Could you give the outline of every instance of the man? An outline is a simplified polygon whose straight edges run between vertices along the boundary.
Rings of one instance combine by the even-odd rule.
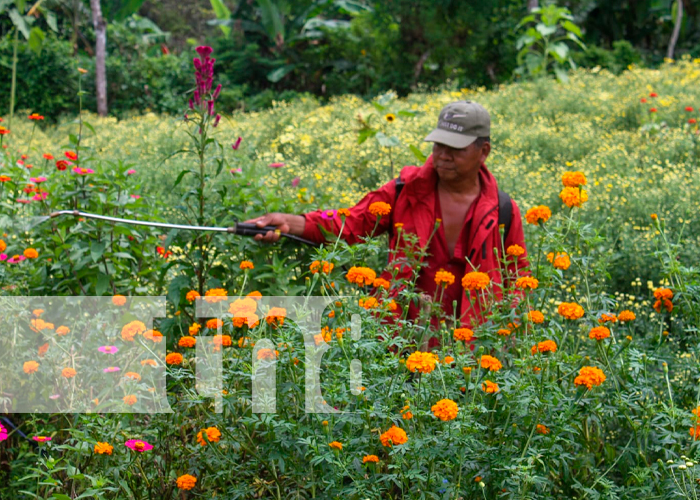
[[[454,300],[457,305],[457,315],[465,327],[483,320],[482,304],[475,292],[465,293],[460,280],[467,272],[476,271],[489,273],[496,295],[500,296],[502,248],[518,245],[524,250],[525,246],[520,212],[515,202],[505,197],[505,208],[510,204],[510,228],[503,242],[499,228],[499,194],[496,181],[484,164],[490,152],[490,117],[485,108],[473,101],[459,101],[446,105],[440,113],[437,126],[424,140],[433,143],[433,152],[422,167],[404,167],[399,176],[404,185],[397,198],[397,179],[392,180],[377,190],[368,194],[356,205],[348,210],[342,237],[350,244],[356,243],[374,229],[377,218],[368,211],[370,204],[380,201],[392,206],[390,216],[382,216],[374,235],[380,234],[400,223],[402,232],[417,234],[422,248],[428,245],[428,254],[415,286],[425,294],[436,297],[435,273],[443,269],[455,277],[454,283],[446,287],[442,297],[443,308],[448,316],[452,316]],[[326,240],[318,226],[337,234],[341,225],[339,216],[329,219],[321,210],[301,215],[273,213],[249,221],[261,227],[268,225],[276,226],[280,232],[291,233],[320,243]],[[527,254],[523,253],[509,269],[510,275],[518,275],[527,264]],[[270,242],[279,240],[279,233],[271,231],[264,235],[257,235],[255,239]],[[397,251],[398,231],[392,230],[390,248]],[[410,277],[410,270],[403,269],[400,277]],[[400,249],[392,259],[397,260],[401,254]],[[431,236],[440,219],[438,230]],[[408,317],[417,315],[415,309]]]

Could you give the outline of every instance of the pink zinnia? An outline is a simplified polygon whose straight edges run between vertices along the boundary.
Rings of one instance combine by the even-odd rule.
[[[242,173],[242,168],[233,168],[229,170],[232,174],[237,173]]]
[[[98,348],[98,352],[99,351],[103,353],[108,353],[113,354],[119,351],[119,349],[115,346],[102,346]]]
[[[27,199],[17,199],[16,202],[24,204],[27,204],[31,202],[31,200]]]
[[[7,254],[3,253],[0,253],[0,261],[4,261],[8,259],[8,258]]]
[[[129,196],[134,199],[140,199],[141,197],[140,195],[132,194]]]
[[[51,437],[41,436],[33,436],[32,439],[36,441],[41,443],[51,441],[52,439]]]
[[[299,177],[295,177],[291,182],[292,187],[296,187],[298,186],[300,182],[300,178]]]
[[[40,177],[33,178],[35,177],[30,178],[30,181],[37,184],[47,181],[47,178],[43,176],[40,176]]]
[[[8,433],[7,431],[1,423],[0,425],[0,443],[8,438]]]
[[[26,257],[23,255],[14,255],[14,256],[9,259],[8,258],[8,263],[12,263],[12,264],[21,262],[22,261],[26,260]]]
[[[104,373],[109,373],[121,371],[119,367],[112,367],[112,366],[104,369],[103,370]]]
[[[132,175],[136,173],[136,170],[134,169],[130,169],[126,171],[127,175]]]
[[[153,446],[144,440],[131,439],[127,441],[126,440],[125,445],[134,451],[140,452],[147,451],[153,449]]]
[[[90,174],[94,173],[94,170],[89,168],[84,168],[75,166],[72,170],[75,173],[82,175]]]
[[[275,169],[284,167],[285,165],[285,163],[279,162],[275,162],[277,163],[273,163],[269,164],[270,169],[271,168],[275,168]]]
[[[47,192],[40,192],[42,193],[38,193],[32,196],[32,199],[35,201],[39,201],[44,200],[47,198],[48,194]]]
[[[336,217],[337,213],[337,210],[323,210],[321,214],[322,219],[327,220],[332,220]]]

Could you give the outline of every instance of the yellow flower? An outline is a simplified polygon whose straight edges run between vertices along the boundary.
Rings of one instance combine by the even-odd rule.
[[[532,346],[531,352],[534,356],[537,352],[544,353],[549,352],[554,353],[557,349],[557,344],[552,340],[546,340],[544,341]]]
[[[245,260],[240,263],[239,268],[243,270],[250,269],[254,269],[254,264],[250,261]]]
[[[370,463],[377,463],[380,461],[379,460],[378,456],[374,455],[367,455],[363,457],[363,464]]]
[[[591,329],[589,333],[589,338],[597,340],[603,340],[606,338],[610,337],[610,331],[607,327],[599,326]]]
[[[354,283],[361,286],[373,284],[376,278],[376,273],[372,269],[365,267],[356,267],[351,267],[346,276],[346,277],[349,282]]]
[[[435,275],[434,280],[437,285],[446,287],[454,283],[455,277],[451,272],[446,271],[442,270],[437,271]]]
[[[536,324],[540,324],[544,322],[544,317],[543,313],[537,310],[533,310],[533,311],[528,312],[525,317],[529,321]]]
[[[178,344],[181,347],[194,347],[196,344],[196,338],[191,336],[184,336],[179,339]]]
[[[390,123],[394,122],[396,119],[396,115],[392,113],[389,113],[385,115],[385,120]]]
[[[563,253],[557,253],[555,257],[553,252],[547,253],[547,258],[550,263],[553,263],[553,266],[558,269],[565,270],[569,268],[571,264],[570,258],[567,253],[561,252]]]
[[[514,256],[517,257],[522,255],[525,253],[525,249],[522,247],[516,244],[512,245],[510,245],[506,250],[506,254],[510,256]]]
[[[618,315],[618,317],[619,321],[624,322],[632,321],[636,319],[636,316],[634,312],[627,310],[622,310]]]

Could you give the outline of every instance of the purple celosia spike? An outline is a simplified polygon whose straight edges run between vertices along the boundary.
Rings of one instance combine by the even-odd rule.
[[[221,118],[221,115],[219,114],[217,114],[214,120],[213,125],[214,128],[217,127]]]
[[[199,58],[195,58],[194,57],[193,62],[195,69],[199,71],[202,67],[202,63]]]
[[[201,103],[200,94],[199,90],[195,90],[193,95],[194,99],[194,102],[199,106]]]
[[[232,146],[233,150],[238,150],[239,147],[241,143],[242,139],[243,138],[239,136],[236,141]]]
[[[207,102],[208,106],[208,112],[210,116],[213,116],[214,114],[214,101],[212,100],[210,100]]]
[[[192,110],[194,110],[194,104],[191,98],[189,101],[189,108]]]
[[[206,46],[200,46],[196,48],[196,51],[200,56],[201,57],[205,58],[209,56],[213,51],[212,47]]]
[[[220,83],[215,90],[213,96],[213,100],[216,100],[221,92],[222,86]]]

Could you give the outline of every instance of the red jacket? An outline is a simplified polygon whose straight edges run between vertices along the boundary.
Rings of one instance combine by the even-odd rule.
[[[472,270],[464,257],[468,257],[476,270],[488,273],[494,285],[493,289],[497,297],[501,297],[500,283],[501,279],[500,265],[492,249],[496,247],[501,255],[501,237],[498,226],[498,187],[495,179],[483,164],[480,171],[481,192],[470,208],[455,248],[455,254],[450,256],[444,238],[444,232],[441,227],[430,242],[429,253],[419,276],[417,286],[425,293],[433,295],[437,286],[432,278],[441,267],[455,274],[455,282],[446,289],[452,292],[443,296],[443,307],[450,315],[452,310],[452,299],[457,298],[462,325],[470,327],[483,321],[483,304],[472,291],[471,301],[464,292],[460,281],[464,274]],[[438,219],[439,199],[436,195],[438,178],[430,156],[422,167],[410,166],[402,168],[401,177],[405,184],[400,196],[396,201],[396,183],[393,179],[377,190],[367,194],[362,200],[349,210],[350,214],[346,219],[342,237],[351,245],[360,242],[360,237],[369,235],[375,225],[376,217],[368,212],[369,205],[380,200],[389,204],[393,207],[390,216],[383,216],[374,234],[378,235],[387,231],[391,224],[402,223],[404,232],[417,234],[422,248],[427,243]],[[323,210],[305,214],[306,222],[303,237],[320,243],[325,241],[318,225],[337,235],[341,226],[340,216],[330,219],[323,219]],[[512,221],[510,230],[505,242],[505,247],[516,244],[526,249],[520,212],[516,203],[512,201]],[[524,274],[523,269],[528,266],[526,253],[518,258],[517,269],[511,265],[510,273]],[[396,249],[398,232],[394,229],[390,243],[391,251]],[[403,269],[399,276],[409,278],[411,269]],[[402,258],[403,253],[399,252],[390,258],[390,262]],[[413,308],[409,313],[409,318],[415,317],[418,311]]]

